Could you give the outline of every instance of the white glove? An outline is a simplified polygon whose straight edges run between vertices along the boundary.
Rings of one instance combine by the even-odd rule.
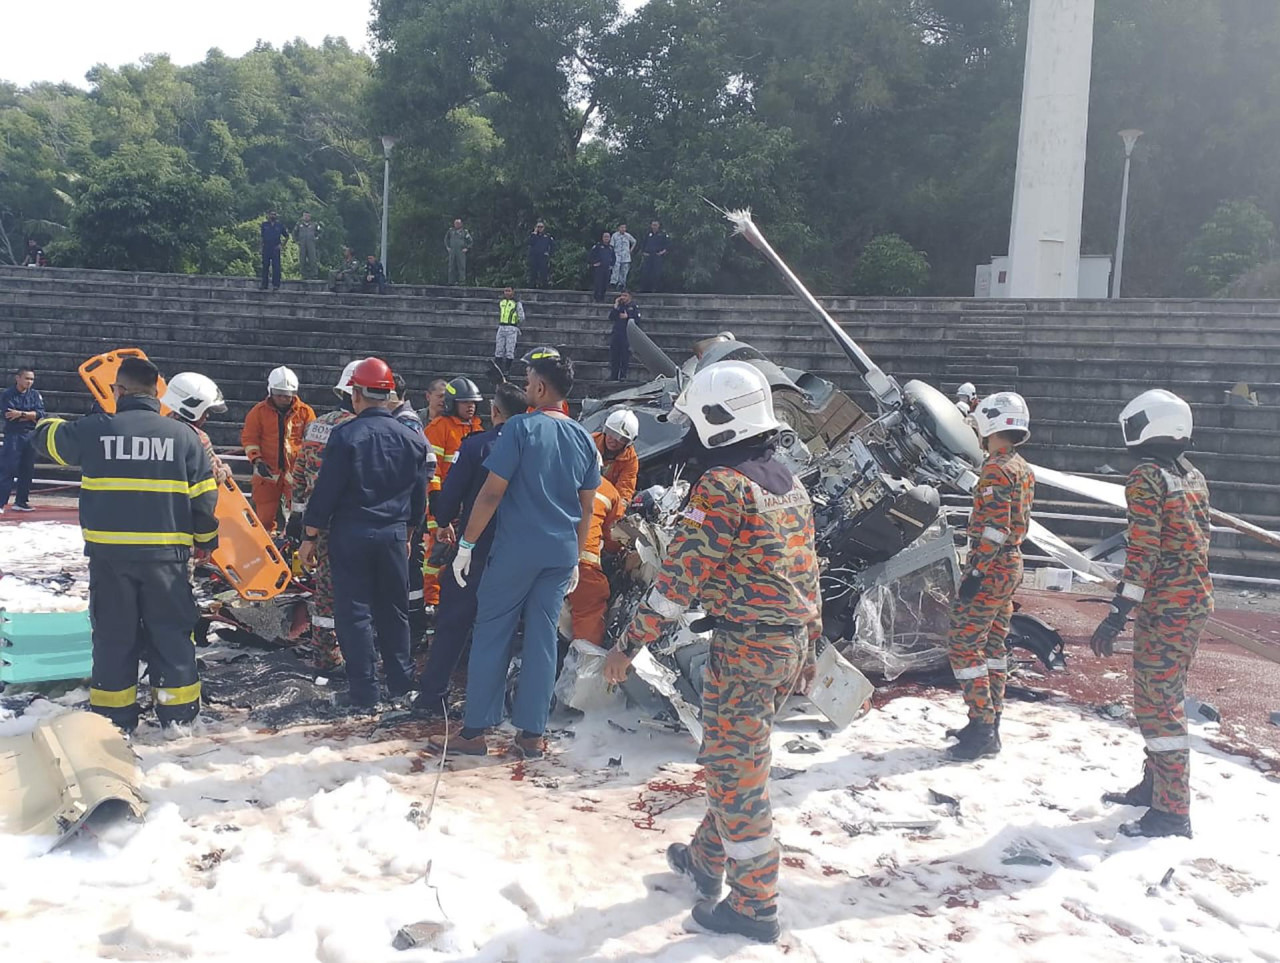
[[[467,578],[470,569],[473,549],[459,543],[452,565],[452,570],[459,587],[465,588],[467,584]]]
[[[566,596],[572,594],[576,589],[579,583],[579,567],[575,565],[570,578],[566,591]]]

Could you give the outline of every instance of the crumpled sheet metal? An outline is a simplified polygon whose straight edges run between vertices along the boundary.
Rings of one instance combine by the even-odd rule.
[[[73,711],[40,721],[32,731],[22,735],[0,739],[0,834],[20,834],[47,837],[51,850],[111,804],[139,820],[147,808],[140,792],[141,773],[132,751],[121,732],[107,719],[91,712]]]
[[[882,565],[867,570],[868,585],[857,604],[856,627],[852,638],[836,643],[846,657],[862,672],[879,675],[889,682],[907,672],[939,668],[947,664],[947,641],[950,614],[959,568],[950,527],[937,524],[907,548]]]

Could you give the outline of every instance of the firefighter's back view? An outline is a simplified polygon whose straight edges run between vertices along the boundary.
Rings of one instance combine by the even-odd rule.
[[[36,444],[60,465],[79,465],[83,471],[79,515],[89,564],[93,659],[90,707],[128,732],[138,725],[137,683],[139,658],[146,657],[157,717],[163,727],[191,722],[200,710],[200,687],[192,635],[198,615],[187,573],[187,561],[194,550],[198,560],[217,547],[217,522],[214,512],[218,494],[209,459],[196,434],[180,422],[162,416],[157,396],[158,370],[149,361],[129,357],[122,362],[113,388],[117,401],[116,414],[97,413],[71,423],[54,417],[40,422]]]

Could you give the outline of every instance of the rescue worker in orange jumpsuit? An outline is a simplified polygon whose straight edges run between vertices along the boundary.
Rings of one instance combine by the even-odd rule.
[[[631,502],[636,490],[639,466],[638,456],[633,444],[639,432],[638,417],[628,409],[617,409],[609,415],[602,431],[592,434],[602,458],[602,475],[616,488],[624,509]]]
[[[586,641],[597,647],[602,647],[606,631],[606,620],[611,592],[609,583],[601,567],[603,551],[611,541],[610,534],[613,526],[623,514],[627,504],[610,481],[603,477],[595,493],[592,519],[586,543],[579,556],[579,579],[577,587],[567,597],[574,639]]]
[[[247,417],[240,438],[253,470],[252,495],[255,512],[266,529],[274,533],[282,523],[282,510],[291,494],[293,467],[300,451],[306,428],[316,417],[315,411],[298,397],[299,379],[289,367],[280,366],[272,370],[268,377],[268,397],[253,407]]]
[[[464,377],[458,377],[446,383],[443,413],[426,426],[427,441],[436,460],[436,470],[429,489],[429,504],[433,504],[440,491],[452,465],[456,460],[463,440],[470,435],[482,431],[483,426],[476,413],[478,403],[482,400],[482,395],[474,382]],[[428,517],[426,560],[422,567],[423,584],[422,605],[438,606],[440,589],[438,580],[442,563],[432,558],[439,529],[433,513]],[[449,544],[452,536],[447,533],[441,537],[442,544]],[[411,590],[409,603],[414,604],[415,596]]]

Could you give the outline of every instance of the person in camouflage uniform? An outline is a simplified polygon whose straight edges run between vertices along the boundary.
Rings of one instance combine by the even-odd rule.
[[[704,928],[772,943],[778,938],[777,899],[779,848],[774,836],[768,786],[774,716],[801,681],[811,678],[815,643],[821,632],[819,579],[811,501],[802,483],[772,455],[769,440],[778,430],[768,382],[757,368],[743,362],[725,361],[698,371],[675,404],[676,412],[691,421],[703,448],[706,467],[693,488],[660,574],[621,641],[606,660],[605,680],[621,682],[639,649],[655,641],[691,606],[703,608],[716,622],[702,694],[703,739],[699,759],[705,770],[708,810],[690,845],[672,844],[667,858],[672,869],[693,879],[703,900],[693,908],[693,919]],[[726,874],[731,893],[725,901],[717,902]]]
[[[356,417],[351,405],[350,376],[359,361],[353,361],[346,366],[334,390],[341,400],[340,407],[316,418],[307,427],[295,467],[291,495],[290,516],[287,533],[296,544],[301,542],[303,517],[321,467],[328,438],[334,428]],[[311,626],[311,644],[312,656],[317,668],[327,671],[335,670],[344,664],[335,629],[332,574],[328,550],[328,533],[322,530],[316,538],[316,564],[312,574],[312,594],[308,604]]]
[[[364,264],[356,259],[353,249],[349,247],[344,247],[342,263],[338,270],[330,272],[330,290],[335,293],[355,293],[363,290]]]
[[[1006,639],[1013,611],[1013,595],[1021,584],[1023,565],[1020,546],[1028,530],[1035,486],[1031,469],[1015,449],[1029,438],[1029,414],[1025,400],[1017,393],[1003,392],[986,397],[971,413],[987,456],[975,492],[968,525],[969,552],[966,570],[952,610],[949,639],[949,662],[961,686],[970,719],[964,728],[947,732],[959,740],[947,753],[952,759],[971,760],[996,754],[1000,751],[999,729],[1007,671]]]
[[[1141,394],[1122,411],[1120,421],[1127,446],[1140,458],[1125,484],[1128,519],[1126,564],[1111,611],[1095,632],[1091,644],[1096,655],[1109,655],[1133,608],[1138,609],[1134,635],[1134,712],[1147,747],[1141,783],[1124,793],[1107,793],[1107,801],[1150,808],[1139,820],[1120,826],[1121,833],[1132,836],[1190,836],[1189,740],[1184,706],[1186,677],[1213,606],[1213,588],[1208,567],[1210,536],[1209,492],[1205,477],[1182,455],[1190,445],[1193,418],[1188,403],[1168,391],[1156,390]]]

